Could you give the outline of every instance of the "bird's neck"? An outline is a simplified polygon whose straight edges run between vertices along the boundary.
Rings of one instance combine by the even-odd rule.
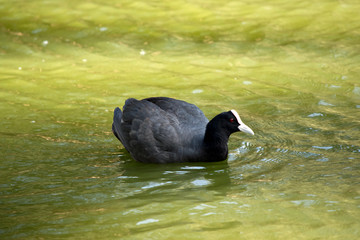
[[[231,133],[225,130],[218,125],[221,124],[215,120],[217,119],[213,119],[207,124],[204,139],[204,150],[207,156],[207,161],[221,161],[226,159],[228,154],[228,145],[227,145],[229,137]]]

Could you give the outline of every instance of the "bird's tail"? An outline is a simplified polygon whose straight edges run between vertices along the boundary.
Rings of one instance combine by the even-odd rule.
[[[122,114],[122,112],[120,108],[118,106],[116,109],[115,107],[114,114],[112,128],[112,130],[115,136],[121,141],[120,136],[120,126],[123,112]]]

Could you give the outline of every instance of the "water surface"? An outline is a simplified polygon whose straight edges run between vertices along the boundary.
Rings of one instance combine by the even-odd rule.
[[[286,239],[358,239],[360,210],[360,143],[360,64],[360,3],[351,0],[289,1],[127,1],[0,1],[0,107],[1,111],[0,140],[0,239]],[[209,119],[223,111],[236,108],[245,123],[255,131],[255,137],[239,133],[231,136],[229,144],[230,154],[227,162],[156,165],[136,163],[111,133],[112,111],[129,97],[142,98],[150,96],[165,96],[178,98],[197,104]]]

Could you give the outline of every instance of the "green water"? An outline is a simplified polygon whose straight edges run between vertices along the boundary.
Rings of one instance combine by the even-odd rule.
[[[360,239],[360,233],[360,80],[360,1],[352,0],[290,1],[286,0],[258,1],[176,1],[80,1],[0,0],[0,206],[0,239],[285,239]],[[255,131],[255,137],[239,133],[232,135],[229,144],[230,153],[228,161],[215,163],[152,165],[135,162],[111,133],[112,111],[116,106],[121,106],[128,97],[142,98],[150,96],[167,96],[181,99],[197,104],[209,119],[223,111],[236,109],[245,123]]]

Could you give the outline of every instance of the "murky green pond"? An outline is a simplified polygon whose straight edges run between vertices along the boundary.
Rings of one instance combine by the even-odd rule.
[[[203,1],[132,1],[0,0],[0,231],[0,239],[282,239],[360,239],[360,2],[356,0],[341,0]],[[255,137],[239,133],[232,135],[229,143],[230,155],[226,162],[156,165],[136,163],[111,133],[112,111],[129,97],[167,96],[197,104],[209,119],[220,112],[235,108],[255,133]]]

